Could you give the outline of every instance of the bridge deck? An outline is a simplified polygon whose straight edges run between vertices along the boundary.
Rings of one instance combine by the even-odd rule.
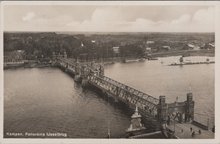
[[[169,125],[168,126],[169,129],[173,131],[174,131],[174,130],[175,128],[175,133],[174,134],[176,137],[182,139],[180,138],[189,139],[210,139],[214,138],[214,133],[208,130],[204,130],[199,127],[196,126],[190,123],[176,123],[174,129],[174,125],[173,124]],[[192,134],[193,130],[194,132],[195,130],[195,134],[193,137]],[[201,134],[198,133],[199,129],[201,132]],[[191,129],[190,128],[192,128],[192,132]]]

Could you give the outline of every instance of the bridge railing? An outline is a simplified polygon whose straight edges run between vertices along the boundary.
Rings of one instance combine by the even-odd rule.
[[[157,114],[157,107],[159,100],[155,98],[137,90],[126,85],[116,81],[110,78],[103,76],[94,75],[90,75],[88,78],[90,83],[104,90],[108,93],[113,95],[117,97],[126,103],[128,103],[138,107],[141,112],[146,116],[152,116],[155,118]]]
[[[195,113],[194,114],[194,121],[202,125],[207,127],[207,129],[211,129],[212,131],[212,129],[215,125],[215,117],[207,114]]]
[[[118,87],[122,88],[135,95],[140,97],[141,98],[142,98],[156,105],[159,103],[159,99],[155,98],[154,97],[140,91],[127,85],[123,84],[108,77],[104,76],[103,75],[103,79],[117,86]]]

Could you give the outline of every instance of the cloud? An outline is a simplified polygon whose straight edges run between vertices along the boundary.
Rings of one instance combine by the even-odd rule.
[[[177,31],[184,32],[210,32],[214,31],[214,12],[213,7],[210,7],[206,9],[201,9],[197,11],[193,14],[185,14],[181,15],[175,19],[169,20],[159,21],[155,21],[151,19],[143,18],[138,18],[134,21],[127,21],[123,16],[121,11],[119,10],[115,8],[116,9],[96,9],[89,20],[84,20],[83,22],[75,21],[74,20],[67,24],[66,26],[70,27],[74,27],[76,29],[80,31],[134,31],[141,32],[145,31],[166,32],[179,32]]]
[[[191,16],[187,14],[185,14],[181,16],[177,19],[171,21],[171,24],[175,24],[173,25],[178,24],[180,25],[189,23],[191,19]]]
[[[94,22],[110,22],[117,21],[115,22],[123,20],[122,13],[120,10],[121,9],[115,8],[99,8],[97,9],[96,9],[93,13],[91,17],[91,21]]]
[[[213,32],[214,30],[214,8],[212,7],[210,7],[206,9],[201,9],[197,11],[193,14],[184,14],[175,19],[168,21],[169,20],[163,21],[154,21],[150,19],[136,19],[136,21],[132,23],[131,30],[136,31],[146,31],[165,32]]]
[[[72,21],[72,17],[67,15],[60,15],[59,17],[59,15],[55,17],[47,17],[38,15],[36,16],[35,16],[25,24],[31,25],[31,26],[36,28],[36,29],[40,28],[45,27],[44,29],[51,31],[55,30],[58,31],[56,30],[61,30],[65,28],[67,23],[70,23]]]
[[[104,7],[99,7],[94,10],[91,15],[84,19],[78,20],[72,15],[68,13],[64,13],[59,15],[51,16],[45,14],[41,14],[36,15],[36,13],[32,12],[27,12],[22,18],[20,25],[26,28],[38,30],[55,31],[55,30],[64,31],[70,31],[68,30],[77,31],[97,31],[104,32],[102,31],[109,32],[142,32],[214,32],[214,7],[205,7],[201,8],[196,11],[192,12],[188,12],[186,11],[180,15],[176,15],[175,17],[161,20],[155,19],[151,17],[143,15],[140,15],[140,13],[135,13],[136,19],[129,19],[129,15],[134,12],[130,11],[123,11],[123,9],[119,7],[106,7],[102,6]],[[171,17],[168,12],[166,17]]]
[[[72,20],[72,21],[66,24],[66,26],[71,27],[73,27],[78,30],[83,31],[87,31],[85,30],[92,31],[113,31],[115,30],[115,26],[119,25],[123,23],[125,23],[124,22],[123,18],[119,9],[115,8],[97,8],[92,14],[90,19],[87,19],[81,22],[76,21]]]
[[[72,21],[68,23],[67,22],[66,26],[73,27],[80,25],[80,22],[76,21]]]
[[[24,17],[23,15],[22,20],[25,21],[30,21],[35,17],[35,13],[33,12],[28,12]]]
[[[214,21],[214,11],[213,7],[210,7],[206,9],[201,9],[196,12],[193,17],[193,20],[199,22],[205,22]]]
[[[214,9],[213,7],[208,7],[210,8],[198,10],[193,16],[192,20],[195,28],[196,26],[198,29],[202,29],[206,31],[214,31],[215,16]]]

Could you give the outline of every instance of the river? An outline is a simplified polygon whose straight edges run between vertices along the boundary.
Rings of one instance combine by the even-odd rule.
[[[125,131],[129,126],[131,113],[125,109],[121,108],[116,104],[110,103],[91,90],[83,90],[80,85],[76,84],[71,77],[62,71],[56,68],[34,68],[30,69],[21,68],[17,69],[4,70],[4,137],[10,137],[6,133],[16,132],[24,134],[25,132],[38,133],[44,133],[48,132],[55,133],[66,133],[68,138],[106,138],[109,127],[112,137],[119,137],[124,135]],[[161,58],[156,61],[150,61],[130,63],[117,63],[105,66],[105,75],[149,94],[157,98],[161,95],[165,95],[167,102],[174,102],[178,95],[178,101],[182,101],[186,100],[186,93],[192,90],[196,104],[195,107],[195,112],[200,114],[200,116],[208,116],[213,119],[214,115],[214,64],[189,65],[179,66],[167,66],[166,62],[170,60],[169,58]],[[20,136],[25,138],[25,135]],[[206,121],[206,118],[202,120]]]
[[[176,100],[181,101],[186,101],[186,95],[189,91],[193,93],[193,98],[195,102],[195,119],[203,124],[207,124],[208,120],[211,127],[214,125],[214,110],[215,104],[214,100],[215,96],[214,75],[215,75],[214,64],[200,64],[194,65],[172,66],[167,66],[174,62],[178,62],[179,56],[173,57],[166,57],[151,61],[127,63],[123,64],[121,63],[117,63],[113,65],[109,65],[105,67],[105,75],[123,83],[133,87],[157,98],[161,95],[165,95],[167,103],[175,102]],[[207,59],[207,57],[197,56],[184,58],[186,61],[190,61],[195,62],[200,61],[202,62]],[[212,61],[214,60],[213,56],[208,58]]]
[[[77,85],[71,77],[59,69],[53,68],[41,68],[23,69],[4,70],[4,77],[4,129],[5,137],[11,137],[6,135],[7,132],[13,132],[22,133],[25,138],[25,132],[38,133],[44,133],[48,132],[55,133],[57,132],[62,133],[66,133],[68,138],[100,138],[107,137],[108,128],[110,128],[112,137],[118,137],[124,135],[125,130],[129,127],[130,121],[129,115],[126,111],[121,109],[105,100],[92,91],[83,91],[80,85]]]

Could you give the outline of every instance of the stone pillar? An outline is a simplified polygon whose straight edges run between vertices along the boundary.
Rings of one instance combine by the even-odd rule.
[[[84,78],[85,78],[85,65],[82,65],[80,71],[81,77]]]
[[[166,102],[166,97],[164,96],[160,96],[159,99],[158,110],[157,108],[158,112],[158,120],[162,123],[166,123],[167,121],[167,113],[168,109],[166,108],[168,108]]]
[[[82,79],[82,83],[81,83],[83,88],[86,88],[88,85],[88,79],[84,78]]]
[[[99,74],[100,76],[104,76],[104,66],[100,64],[99,70]]]
[[[87,78],[89,74],[89,70],[87,65],[83,65],[81,68],[81,77],[87,79]]]
[[[190,122],[194,120],[194,107],[193,94],[191,93],[187,93],[187,99],[185,103],[185,122]]]
[[[81,67],[79,63],[77,61],[75,68],[75,73],[76,75],[80,74],[80,67]]]

